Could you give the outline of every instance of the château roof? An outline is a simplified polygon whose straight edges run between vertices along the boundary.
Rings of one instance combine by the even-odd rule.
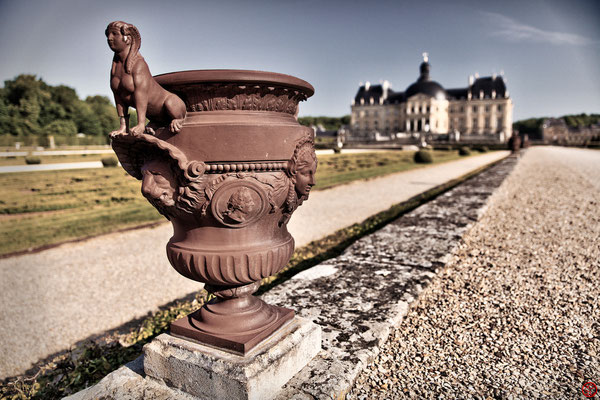
[[[468,88],[457,88],[453,89],[447,89],[446,92],[448,96],[448,99],[457,100],[462,99],[466,99],[468,96]]]
[[[430,97],[443,98],[450,100],[468,99],[469,91],[473,99],[486,98],[490,98],[494,97],[499,98],[507,97],[508,93],[505,82],[502,76],[481,77],[476,79],[470,86],[463,88],[444,89],[442,85],[437,82],[430,79],[429,76],[430,65],[424,53],[425,60],[420,66],[420,75],[417,81],[410,85],[405,92],[395,92],[388,87],[384,88],[382,84],[374,85],[367,84],[360,86],[358,91],[355,96],[355,104],[360,106],[362,98],[364,105],[375,104],[394,104],[406,102],[408,98],[416,94],[423,94]]]
[[[495,91],[495,97],[505,97],[506,91],[506,86],[504,80],[501,76],[494,76],[492,77],[484,77],[476,79],[471,88],[471,93],[474,98],[479,98],[482,91],[483,91],[483,96],[490,98],[492,97],[492,92]]]
[[[364,98],[364,104],[370,104],[371,99],[372,97],[375,104],[379,104],[380,99],[383,95],[384,91],[382,85],[371,85],[367,84],[360,87],[355,97],[356,104],[360,104],[360,100]]]

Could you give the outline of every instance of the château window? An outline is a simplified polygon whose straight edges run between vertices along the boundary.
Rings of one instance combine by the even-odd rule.
[[[502,111],[502,105],[498,105],[498,111]]]
[[[489,112],[490,109],[489,106],[485,106],[485,111],[488,112]]]
[[[473,112],[477,112],[477,106],[473,106],[472,109]]]

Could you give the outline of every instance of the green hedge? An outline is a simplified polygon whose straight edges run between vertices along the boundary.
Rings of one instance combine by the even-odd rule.
[[[459,155],[463,156],[467,156],[471,154],[471,152],[470,148],[466,146],[463,146],[459,148]]]
[[[104,167],[115,167],[118,165],[118,161],[116,157],[111,157],[105,157],[101,159],[101,161]]]
[[[431,152],[427,150],[418,150],[414,155],[414,161],[417,163],[432,163],[433,161],[433,156]]]

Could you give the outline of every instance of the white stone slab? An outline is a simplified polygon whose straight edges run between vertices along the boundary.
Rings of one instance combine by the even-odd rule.
[[[165,334],[160,335],[144,347],[144,370],[147,377],[165,385],[203,399],[225,399],[229,400],[248,399],[264,400],[274,398],[282,386],[307,364],[321,350],[321,330],[319,326],[305,319],[295,318],[270,337],[259,344],[245,356],[229,353],[225,351]]]

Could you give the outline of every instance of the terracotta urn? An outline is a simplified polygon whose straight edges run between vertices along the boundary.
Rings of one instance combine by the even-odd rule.
[[[205,284],[205,289],[217,296],[199,310],[173,323],[170,333],[243,354],[294,317],[294,311],[268,304],[252,295],[258,288],[262,279],[277,273],[287,264],[294,249],[294,240],[285,227],[292,213],[307,197],[312,186],[317,165],[312,129],[299,125],[297,120],[298,104],[315,93],[313,87],[303,80],[283,74],[255,71],[229,70],[196,70],[170,73],[153,77],[161,87],[176,95],[185,103],[186,115],[178,132],[157,123],[143,133],[120,134],[112,136],[112,145],[124,169],[131,175],[142,181],[142,193],[173,225],[174,233],[167,245],[167,256],[172,266],[183,276]]]

